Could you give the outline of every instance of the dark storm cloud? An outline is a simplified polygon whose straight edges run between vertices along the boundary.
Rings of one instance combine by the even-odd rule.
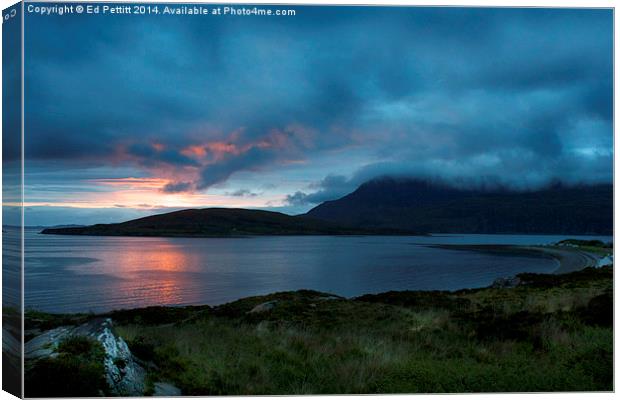
[[[193,186],[191,182],[177,182],[173,183],[169,183],[163,186],[162,190],[167,193],[174,193],[185,192],[191,190]]]
[[[229,156],[222,160],[207,166],[201,171],[201,175],[198,184],[198,189],[205,189],[215,184],[220,183],[229,178],[231,174],[237,171],[256,169],[273,160],[276,156],[276,151],[254,148],[239,156],[235,155]]]
[[[160,164],[168,164],[178,166],[198,166],[199,164],[194,160],[182,154],[178,151],[174,149],[163,149],[159,150],[155,146],[143,143],[135,143],[128,147],[127,151],[127,155],[132,156],[139,160],[140,163],[147,166],[154,166]]]
[[[252,192],[248,189],[240,189],[233,192],[226,192],[226,196],[227,195],[235,197],[256,197],[260,194]]]
[[[198,170],[190,179],[178,179],[163,191],[205,190],[227,180],[237,172],[283,168],[288,162],[319,158],[325,152],[341,150],[343,166],[351,162],[347,152],[363,149],[375,159],[353,176],[344,176],[337,170],[320,182],[288,197],[290,203],[316,203],[348,192],[363,180],[384,174],[436,177],[461,182],[499,181],[516,186],[538,185],[556,179],[571,182],[610,181],[612,169],[612,10],[310,7],[297,7],[297,17],[272,19],[258,18],[119,17],[114,19],[98,16],[28,17],[26,106],[27,158],[84,164],[128,163],[158,174],[163,166]]]
[[[6,162],[9,161],[19,160],[21,152],[21,82],[21,42],[19,39],[22,26],[20,18],[13,17],[2,26],[3,32],[2,47],[3,63],[2,82],[3,86],[2,95],[3,107],[2,130],[2,142],[3,146],[2,155],[5,162],[4,167],[5,171],[5,175],[9,174]],[[3,11],[3,17],[10,15],[20,9],[19,4]],[[12,173],[19,174],[15,168],[10,168]],[[5,182],[7,182],[6,175]]]
[[[364,182],[358,176],[350,179],[341,175],[329,175],[317,183],[309,185],[308,189],[313,192],[309,193],[298,191],[291,195],[288,195],[286,200],[288,204],[298,206],[310,204],[317,204],[329,200],[339,198],[351,192],[357,188],[357,186]]]

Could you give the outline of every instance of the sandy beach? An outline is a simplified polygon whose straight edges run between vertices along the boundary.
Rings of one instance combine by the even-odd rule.
[[[497,254],[514,255],[532,255],[555,259],[558,263],[558,268],[552,273],[557,274],[562,274],[577,271],[589,267],[596,267],[602,256],[594,253],[584,251],[574,248],[567,247],[535,246],[497,245],[434,245],[429,247],[439,248],[451,250],[473,251]]]

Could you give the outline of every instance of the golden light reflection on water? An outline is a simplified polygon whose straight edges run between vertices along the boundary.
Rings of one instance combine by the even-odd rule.
[[[163,305],[174,304],[179,303],[180,297],[180,292],[183,288],[183,283],[179,277],[175,275],[166,275],[168,276],[163,276],[155,282],[153,282],[153,286],[149,289],[150,304],[161,304]]]
[[[121,272],[130,272],[147,270],[151,271],[186,272],[190,256],[179,247],[173,244],[158,241],[154,241],[150,243],[144,243],[142,248],[137,248],[130,246],[119,248],[119,257],[122,265],[131,266],[132,271],[118,271]]]
[[[157,240],[140,243],[142,247],[124,246],[118,248],[117,275],[135,282],[128,290],[132,292],[148,304],[174,304],[179,303],[182,291],[188,286],[189,275],[182,272],[192,272],[190,266],[191,253],[189,254],[185,251],[180,246],[157,239]]]

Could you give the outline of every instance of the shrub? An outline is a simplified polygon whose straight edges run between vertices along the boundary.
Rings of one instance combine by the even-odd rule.
[[[104,355],[104,350],[100,343],[85,337],[71,337],[62,341],[58,347],[58,355],[53,358],[45,358],[37,361],[26,374],[25,391],[26,397],[81,397],[100,396],[107,393],[107,384],[105,380]]]
[[[587,306],[581,310],[583,319],[586,323],[599,326],[612,327],[613,323],[613,295],[611,291],[607,291],[603,294],[595,297],[589,301]]]
[[[155,346],[153,342],[143,336],[139,336],[132,340],[127,340],[127,344],[133,354],[134,355],[141,360],[146,361],[153,361],[155,358]]]

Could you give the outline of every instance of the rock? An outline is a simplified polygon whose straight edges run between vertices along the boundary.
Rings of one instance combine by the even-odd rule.
[[[322,296],[317,298],[317,300],[322,301],[338,300],[342,300],[342,297],[332,295],[328,295],[326,296]]]
[[[256,306],[249,311],[250,314],[267,312],[273,309],[277,303],[277,301],[270,301],[268,302],[262,303]]]
[[[145,387],[145,370],[137,363],[124,340],[120,337],[115,336],[111,329],[111,320],[106,318],[106,322],[102,326],[102,331],[96,338],[104,347],[106,354],[105,360],[106,378],[113,393],[124,396],[140,396],[144,393]]]
[[[34,337],[40,335],[43,331],[37,328],[33,329],[28,329],[24,331],[24,336],[27,337]]]
[[[498,278],[492,283],[491,287],[494,288],[512,288],[518,286],[521,282],[520,278],[518,277],[512,277],[508,278]]]
[[[34,360],[46,357],[56,357],[59,344],[65,339],[74,336],[84,336],[98,341],[103,347],[105,352],[104,365],[106,373],[106,380],[109,386],[111,394],[121,396],[142,396],[145,389],[145,380],[146,372],[139,364],[130,351],[126,343],[122,338],[115,335],[112,330],[112,323],[111,319],[96,318],[84,324],[74,327],[60,327],[45,332],[25,343],[25,359]]]
[[[169,383],[161,382],[156,382],[154,385],[154,389],[153,396],[163,396],[167,397],[180,396],[182,395],[181,390],[175,386]]]
[[[56,350],[60,342],[65,338],[70,336],[71,329],[66,327],[60,327],[45,332],[33,338],[25,344],[24,355],[25,359],[37,359],[47,357],[54,357],[56,354]]]

